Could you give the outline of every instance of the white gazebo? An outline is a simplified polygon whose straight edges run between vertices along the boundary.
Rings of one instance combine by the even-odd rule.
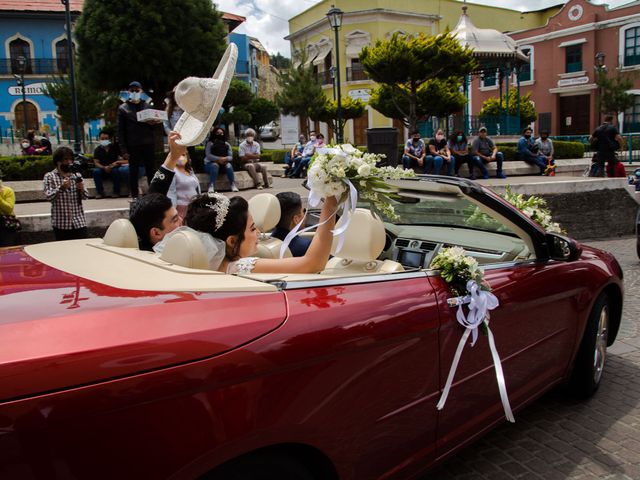
[[[529,63],[529,57],[522,52],[514,40],[508,35],[493,29],[482,29],[475,26],[467,13],[468,6],[464,5],[458,22],[451,34],[461,45],[471,48],[478,63],[478,68],[471,74],[483,77],[488,74],[497,76],[497,80],[499,84],[500,106],[502,104],[503,83],[506,79],[506,105],[504,118],[496,119],[503,133],[515,133],[511,130],[519,130],[520,124],[520,90],[519,73],[522,65]],[[509,105],[509,85],[511,74],[515,72],[518,92],[518,112],[516,124],[510,126]],[[465,132],[469,133],[472,129],[468,102],[465,108]],[[464,83],[465,95],[468,99],[469,77],[467,76]]]

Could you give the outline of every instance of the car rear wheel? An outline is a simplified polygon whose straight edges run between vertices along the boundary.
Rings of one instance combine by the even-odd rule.
[[[306,467],[296,460],[283,455],[264,453],[250,455],[230,462],[218,468],[209,474],[201,478],[201,480],[323,480],[310,473]]]
[[[590,314],[576,359],[569,385],[571,393],[579,398],[587,398],[593,395],[597,390],[601,381],[607,354],[608,333],[610,320],[610,310],[609,299],[606,294],[601,294],[596,301]]]

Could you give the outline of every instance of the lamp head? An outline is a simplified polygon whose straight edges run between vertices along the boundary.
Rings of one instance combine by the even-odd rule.
[[[337,29],[341,28],[342,24],[343,11],[333,5],[332,4],[332,8],[327,12],[327,17],[329,21],[330,25],[333,29]]]

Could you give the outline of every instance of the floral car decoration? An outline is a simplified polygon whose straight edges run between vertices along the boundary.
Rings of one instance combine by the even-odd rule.
[[[544,199],[534,195],[525,198],[523,194],[515,194],[508,185],[505,192],[502,197],[539,225],[548,232],[553,233],[566,233],[557,222],[553,222],[551,213]]]

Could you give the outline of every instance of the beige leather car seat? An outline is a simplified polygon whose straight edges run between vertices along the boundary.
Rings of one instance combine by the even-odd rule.
[[[138,249],[139,247],[137,234],[133,225],[128,219],[121,218],[113,221],[107,230],[103,238],[104,244],[108,246],[127,248],[133,248]]]
[[[258,244],[257,252],[256,256],[262,258],[280,258],[280,249],[283,242],[279,239],[271,237],[268,233],[275,228],[280,220],[281,213],[280,204],[276,196],[269,193],[263,193],[255,196],[248,201],[249,205],[249,211],[257,228],[262,232]],[[283,256],[288,257],[292,256],[288,248]]]
[[[193,232],[187,230],[183,230],[173,234],[166,243],[160,258],[165,261],[172,264],[188,268],[197,269],[209,269],[207,253],[203,244],[198,235]]]
[[[335,273],[338,269],[351,273],[384,273],[404,271],[403,267],[400,263],[389,260],[376,260],[385,247],[385,232],[384,225],[380,219],[373,216],[369,210],[357,208],[352,216],[350,224],[345,234],[344,242],[340,251],[336,255],[337,238],[334,238],[331,252],[334,257],[329,260],[325,269],[325,273]]]

